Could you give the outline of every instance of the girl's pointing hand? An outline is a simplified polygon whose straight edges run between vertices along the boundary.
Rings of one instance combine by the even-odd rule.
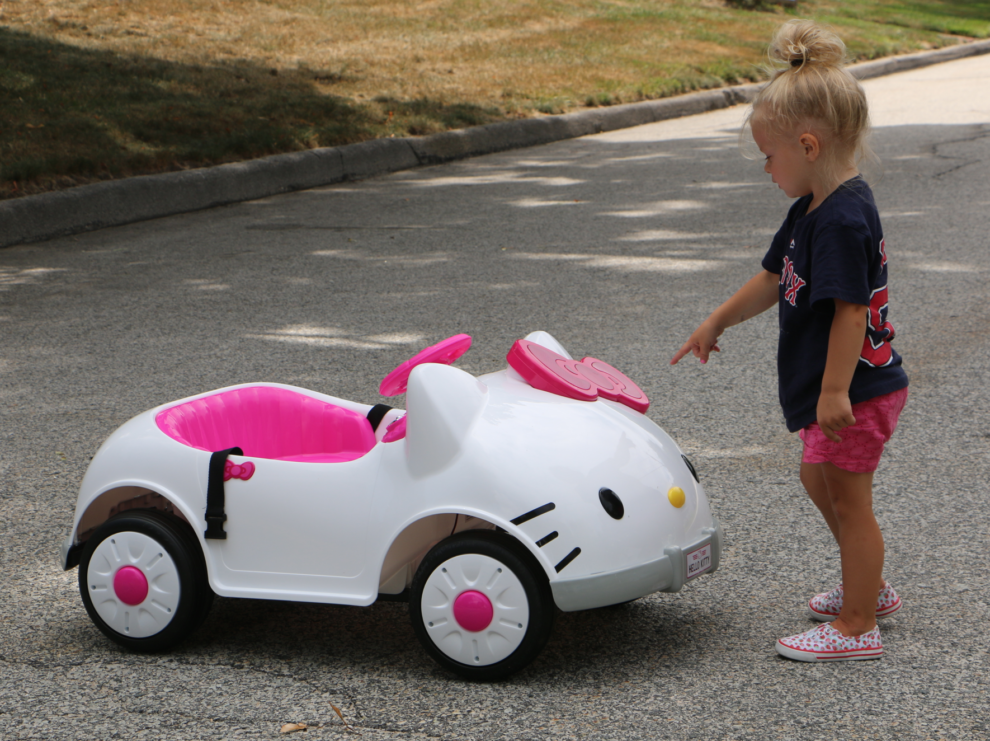
[[[720,352],[720,348],[717,343],[718,336],[722,333],[706,321],[697,329],[671,359],[670,363],[672,366],[689,353],[700,359],[701,363],[706,363],[711,352]]]

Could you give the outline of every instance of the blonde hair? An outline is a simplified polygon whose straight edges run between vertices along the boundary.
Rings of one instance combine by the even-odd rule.
[[[743,129],[752,128],[754,121],[764,128],[772,138],[781,138],[804,126],[819,139],[821,150],[817,166],[823,182],[831,190],[840,185],[841,173],[851,160],[858,165],[865,160],[879,162],[869,145],[870,122],[865,92],[860,84],[843,66],[846,59],[846,46],[834,32],[810,20],[791,20],[779,27],[767,51],[774,68],[770,82],[757,94]]]

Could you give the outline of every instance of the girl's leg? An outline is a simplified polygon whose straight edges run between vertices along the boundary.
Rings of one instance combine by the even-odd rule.
[[[861,473],[849,472],[830,463],[822,463],[821,469],[837,525],[841,560],[844,595],[842,611],[832,626],[844,635],[857,636],[872,630],[877,625],[875,616],[878,591],[883,586],[882,573],[884,557],[883,538],[872,509],[873,472]]]
[[[820,511],[835,539],[837,544],[840,542],[840,537],[837,520],[834,512],[822,468],[824,464],[801,462],[800,479],[810,498]]]
[[[834,537],[837,544],[841,543],[838,519],[835,513],[823,470],[824,464],[817,464],[802,462],[800,470],[800,479],[810,498],[822,515]],[[885,582],[881,576],[877,589],[878,594],[884,587]],[[869,484],[872,491],[872,476]]]

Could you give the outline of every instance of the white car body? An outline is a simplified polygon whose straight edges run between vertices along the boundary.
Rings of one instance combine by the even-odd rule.
[[[458,531],[500,529],[524,547],[543,571],[558,609],[572,611],[621,603],[659,591],[678,591],[691,577],[717,569],[722,545],[721,531],[703,490],[675,442],[643,413],[604,398],[584,402],[534,388],[511,367],[478,378],[445,364],[419,364],[408,375],[406,437],[390,442],[381,441],[389,424],[402,416],[402,410],[390,410],[374,432],[377,441],[365,455],[344,462],[307,462],[229,455],[233,466],[254,465],[250,479],[232,478],[224,484],[225,540],[204,537],[211,451],[197,449],[166,435],[156,421],[162,411],[238,389],[280,389],[365,416],[373,407],[282,384],[243,384],[183,399],[139,414],[114,432],[95,455],[82,483],[71,532],[62,546],[62,567],[73,567],[87,538],[112,515],[132,508],[160,510],[186,520],[202,550],[211,590],[221,596],[366,606],[383,596],[405,594],[429,549]],[[611,490],[623,503],[618,520],[603,507],[601,489]],[[540,332],[526,338],[569,358],[552,336]]]

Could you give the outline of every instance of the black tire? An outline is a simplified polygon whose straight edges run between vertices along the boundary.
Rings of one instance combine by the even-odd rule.
[[[84,606],[95,625],[111,640],[135,652],[148,653],[169,649],[190,635],[205,619],[212,604],[213,598],[200,545],[188,525],[177,518],[154,510],[131,510],[112,517],[99,526],[83,547],[79,567],[79,585]],[[129,592],[127,578],[133,586]]]
[[[428,654],[445,668],[469,680],[492,681],[504,678],[530,664],[547,644],[552,628],[556,609],[546,574],[531,554],[511,536],[493,531],[467,531],[452,536],[437,544],[423,559],[412,582],[410,594],[410,613],[415,633]],[[489,612],[476,631],[471,623],[455,616],[455,602],[467,592],[473,592],[468,598],[479,601]],[[499,597],[497,601],[487,598],[488,594]]]

